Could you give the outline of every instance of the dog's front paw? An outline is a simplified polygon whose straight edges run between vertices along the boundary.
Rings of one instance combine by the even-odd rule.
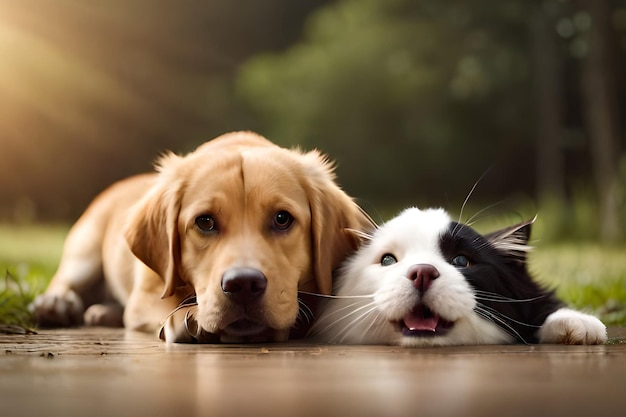
[[[120,304],[113,303],[107,304],[93,304],[87,308],[83,316],[85,325],[90,326],[121,327],[123,327],[123,308]]]
[[[218,336],[204,331],[197,323],[195,318],[198,310],[197,305],[181,306],[168,316],[159,332],[159,338],[164,341],[171,343],[215,343],[219,342]]]
[[[30,306],[31,311],[35,314],[37,322],[40,327],[65,327],[83,324],[84,303],[78,294],[71,290],[69,290],[62,295],[54,294],[45,294],[37,296]]]
[[[565,308],[561,308],[547,317],[539,332],[540,343],[581,344],[601,344],[605,343],[607,339],[606,326],[597,318],[588,314]]]

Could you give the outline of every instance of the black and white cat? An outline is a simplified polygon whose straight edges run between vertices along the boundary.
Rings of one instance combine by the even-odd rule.
[[[529,343],[600,344],[606,342],[606,328],[600,320],[590,315],[566,308],[553,292],[545,289],[533,280],[526,267],[526,258],[532,221],[527,222],[482,236],[468,226],[453,221],[444,210],[409,208],[377,229],[372,236],[361,236],[366,242],[343,266],[337,278],[334,298],[327,300],[310,333],[319,342],[358,344],[400,344],[406,346],[433,346],[483,344]]]

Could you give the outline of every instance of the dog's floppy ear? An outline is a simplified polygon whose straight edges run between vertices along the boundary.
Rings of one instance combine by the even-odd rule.
[[[157,164],[159,172],[157,182],[141,201],[136,205],[126,226],[126,238],[133,254],[161,277],[165,284],[162,298],[173,295],[177,287],[186,285],[179,274],[180,256],[180,239],[178,231],[178,220],[183,189],[183,182],[169,171],[175,171],[182,158],[172,154],[167,154],[161,158]]]
[[[311,225],[314,273],[318,292],[322,294],[331,294],[333,286],[333,272],[346,257],[360,246],[361,241],[357,232],[367,232],[374,228],[374,224],[367,214],[335,183],[334,167],[326,158],[315,150],[304,155],[307,161],[310,185],[308,190],[311,213]]]

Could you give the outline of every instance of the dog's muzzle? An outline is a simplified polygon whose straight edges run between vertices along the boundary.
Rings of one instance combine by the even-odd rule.
[[[268,326],[259,320],[259,308],[267,287],[267,278],[260,270],[252,268],[242,267],[228,269],[222,276],[221,287],[223,292],[243,313],[241,318],[227,325],[223,330],[226,336],[231,336],[237,338],[242,338],[257,337],[269,330]]]
[[[197,322],[198,304],[195,297],[187,303],[184,303],[168,317],[165,324],[160,332],[160,338],[164,340],[187,343],[212,343],[225,342],[229,343],[250,342],[273,340],[275,331],[267,325],[261,315],[263,298],[266,291],[268,282],[266,277],[260,270],[244,267],[230,268],[222,275],[221,288],[225,296],[232,301],[231,314],[236,316],[231,318],[232,322],[223,323],[223,327],[218,333],[210,333],[203,329]]]
[[[267,279],[261,271],[253,268],[230,268],[222,276],[221,286],[223,293],[235,303],[241,305],[248,305],[258,302],[263,296],[267,287]]]

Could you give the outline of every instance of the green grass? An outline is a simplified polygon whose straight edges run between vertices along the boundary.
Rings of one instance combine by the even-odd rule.
[[[50,277],[56,269],[61,254],[63,242],[69,230],[69,225],[22,225],[0,224],[0,278],[6,268],[12,268],[19,277],[38,279],[45,276]]]
[[[608,325],[626,325],[626,246],[607,246],[591,243],[567,244],[563,243],[546,246],[538,246],[529,257],[529,268],[539,280],[551,287],[556,287],[557,295],[573,307],[596,314]]]
[[[545,243],[534,241],[535,249],[529,256],[529,268],[540,281],[551,287],[556,287],[558,295],[572,307],[596,314],[608,325],[626,325],[626,245],[606,246],[590,242],[568,243]],[[60,225],[43,225],[17,226],[0,224],[0,323],[20,325],[26,327],[33,326],[32,318],[26,307],[37,294],[42,292],[56,269],[61,254],[62,244],[68,230],[68,226]],[[476,228],[483,232],[493,230],[491,225]],[[541,228],[538,234],[540,240]]]
[[[21,332],[28,331],[36,326],[35,320],[29,309],[29,305],[34,299],[41,289],[27,284],[25,280],[16,278],[7,270],[3,283],[0,287],[0,332]]]
[[[42,293],[56,269],[61,253],[63,241],[70,227],[63,225],[32,225],[24,226],[0,224],[0,331],[20,331],[20,328],[29,329],[35,327],[34,318],[27,308],[36,295]]]

